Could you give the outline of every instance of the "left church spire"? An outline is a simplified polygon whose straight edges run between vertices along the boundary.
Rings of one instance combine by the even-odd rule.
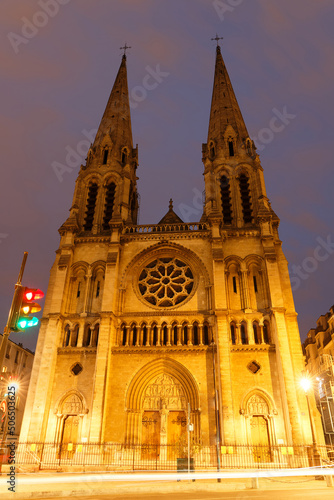
[[[81,166],[77,181],[69,217],[60,229],[61,235],[68,231],[78,233],[87,232],[98,234],[109,230],[112,222],[118,223],[137,224],[138,198],[136,183],[136,171],[138,164],[138,147],[133,147],[129,94],[127,77],[126,54],[124,54],[102,118],[95,139],[88,152],[85,165]]]
[[[92,148],[96,148],[101,145],[106,134],[109,135],[114,147],[113,149],[128,147],[131,151],[133,146],[129,96],[127,76],[126,55],[124,54],[107,104]]]

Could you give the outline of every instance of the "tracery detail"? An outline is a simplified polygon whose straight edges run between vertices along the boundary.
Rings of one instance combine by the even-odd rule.
[[[269,410],[268,405],[264,399],[260,396],[256,394],[254,394],[249,400],[247,405],[248,411],[249,414],[256,415],[269,414]]]
[[[161,307],[169,307],[177,305],[187,299],[191,292],[194,286],[194,279],[193,274],[189,266],[177,258],[167,257],[156,259],[147,265],[142,271],[139,277],[139,289],[141,294],[146,301],[153,305]]]
[[[182,386],[170,376],[166,374],[161,374],[153,382],[148,385],[145,391],[143,401],[143,409],[161,410],[164,406],[169,409],[186,409],[187,405],[185,395]]]
[[[65,414],[73,414],[82,413],[83,409],[82,408],[82,403],[78,395],[74,394],[71,394],[73,395],[68,396],[63,403],[62,408],[62,413]]]

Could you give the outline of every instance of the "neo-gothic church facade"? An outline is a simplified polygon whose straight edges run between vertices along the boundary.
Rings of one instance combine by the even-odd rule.
[[[133,146],[125,54],[122,61],[96,136],[78,176],[69,217],[60,228],[60,243],[52,269],[38,341],[33,371],[20,440],[24,442],[153,444],[157,447],[178,442],[186,430],[188,403],[193,426],[192,440],[204,446],[218,442],[222,445],[247,444],[273,445],[312,442],[306,398],[297,384],[304,365],[287,263],[278,234],[279,219],[271,207],[266,191],[261,163],[242,116],[219,46],[217,46],[212,100],[207,141],[202,150],[204,168],[205,196],[201,219],[193,223],[184,223],[174,211],[172,203],[163,219],[147,225],[137,225],[138,197],[137,187],[138,147]],[[318,420],[315,427],[321,436]]]

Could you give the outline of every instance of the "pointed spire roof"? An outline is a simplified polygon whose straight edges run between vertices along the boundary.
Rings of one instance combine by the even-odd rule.
[[[114,146],[123,147],[128,147],[131,152],[133,146],[129,96],[127,78],[126,56],[124,53],[113,87],[106,107],[94,142],[94,148],[100,145],[106,134],[109,134]]]
[[[167,213],[165,215],[159,222],[158,224],[166,224],[183,223],[183,222],[179,216],[174,212],[173,207],[173,201],[174,200],[170,199],[169,204],[169,209]]]
[[[236,98],[223,58],[221,52],[220,46],[217,44],[216,53],[216,58],[214,80],[211,108],[208,137],[208,143],[212,140],[219,143],[229,124],[239,136],[239,141],[249,137],[247,129]]]

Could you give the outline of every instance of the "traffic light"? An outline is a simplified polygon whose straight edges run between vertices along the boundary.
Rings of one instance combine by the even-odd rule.
[[[37,289],[33,289],[19,285],[15,290],[14,301],[14,307],[12,319],[10,326],[11,330],[16,332],[20,331],[24,331],[26,329],[37,325],[39,321],[35,316],[31,317],[30,314],[36,313],[40,311],[42,307],[37,303],[33,301],[43,299],[44,294],[41,290]]]

